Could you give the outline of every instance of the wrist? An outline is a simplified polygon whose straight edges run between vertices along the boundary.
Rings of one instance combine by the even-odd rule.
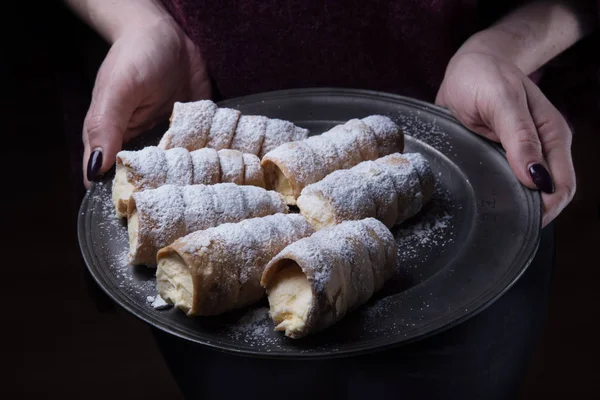
[[[583,1],[575,1],[556,0],[552,1],[534,1],[517,9],[503,18],[494,25],[471,36],[458,51],[457,54],[473,52],[487,54],[512,64],[519,68],[524,74],[529,75],[591,32],[597,24],[590,21],[589,2]]]
[[[521,48],[526,47],[523,42],[527,39],[493,28],[491,28],[478,32],[470,37],[457,51],[453,57],[454,58],[470,53],[476,53],[488,55],[501,60],[515,65],[527,74],[533,71],[526,71],[527,65],[520,61],[519,53]]]
[[[114,30],[113,35],[110,41],[111,44],[123,36],[139,34],[143,35],[150,30],[154,30],[162,32],[166,35],[170,35],[180,30],[180,28],[176,21],[169,15],[155,15],[133,20],[120,26]]]
[[[107,41],[112,44],[120,37],[127,32],[143,29],[149,27],[156,26],[162,23],[172,21],[172,18],[159,0],[119,0],[115,1],[97,0],[89,0],[85,1],[77,0],[66,0],[67,4],[72,8],[74,12],[95,30]]]

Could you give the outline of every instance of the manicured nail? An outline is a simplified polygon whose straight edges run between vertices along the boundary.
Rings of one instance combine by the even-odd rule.
[[[543,165],[539,164],[532,164],[529,168],[529,173],[535,185],[543,192],[551,194],[554,193],[555,189],[553,181],[548,171]]]
[[[87,177],[88,181],[92,181],[96,178],[99,171],[102,165],[102,161],[103,157],[101,149],[95,149],[91,154],[88,162],[87,169]]]

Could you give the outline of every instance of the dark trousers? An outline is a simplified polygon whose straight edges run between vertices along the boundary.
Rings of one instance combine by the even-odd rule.
[[[463,323],[442,333],[415,343],[365,356],[331,360],[293,361],[258,359],[225,354],[183,341],[154,330],[155,337],[167,363],[184,396],[189,399],[263,398],[276,396],[286,400],[311,398],[344,399],[394,398],[411,399],[516,399],[528,362],[532,355],[545,319],[554,266],[554,228],[551,224],[543,232],[541,244],[536,257],[526,272],[512,288],[487,309]]]

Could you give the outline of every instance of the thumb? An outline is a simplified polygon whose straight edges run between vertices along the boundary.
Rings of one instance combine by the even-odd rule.
[[[137,106],[135,88],[128,83],[128,79],[121,74],[109,74],[101,68],[96,81],[90,107],[85,118],[83,130],[84,156],[83,160],[84,178],[85,187],[89,187],[90,182],[105,173],[114,163],[117,154],[121,149],[123,139],[133,112]]]
[[[546,193],[554,193],[554,184],[548,168],[548,164],[544,156],[543,149],[536,127],[531,114],[525,86],[521,85],[516,88],[508,88],[495,99],[493,107],[489,111],[490,115],[484,116],[484,120],[488,120],[490,127],[498,137],[506,151],[508,162],[520,182],[531,189],[538,189]]]

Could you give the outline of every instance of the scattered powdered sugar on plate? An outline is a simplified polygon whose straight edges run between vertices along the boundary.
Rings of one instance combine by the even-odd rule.
[[[237,324],[229,331],[228,337],[237,342],[242,342],[252,347],[256,346],[259,347],[276,344],[281,340],[278,336],[271,336],[274,329],[273,323],[270,320],[268,307],[259,307],[247,311],[242,318],[239,319]]]
[[[451,200],[451,193],[436,183],[436,188],[432,199],[417,216],[394,228],[393,232],[398,246],[398,263],[401,268],[416,267],[423,264],[432,256],[454,242],[455,226],[453,209],[455,207]]]
[[[402,307],[402,292],[435,274],[438,270],[432,261],[446,251],[450,251],[455,240],[455,210],[457,206],[452,200],[451,193],[436,182],[435,192],[431,200],[419,214],[392,229],[398,248],[398,256],[397,273],[390,283],[393,287],[385,297],[379,298],[371,302],[358,312],[363,320],[366,332],[382,334],[396,334],[404,329],[414,326],[416,322],[423,318],[423,310],[430,308],[431,304],[438,299],[433,292],[429,298],[422,301],[422,305],[418,308],[409,310],[406,320],[398,321],[391,326],[383,327],[380,321],[388,321],[392,311]]]
[[[131,266],[128,261],[129,251],[129,242],[126,222],[116,217],[114,206],[112,202],[112,188],[110,184],[98,182],[98,187],[90,200],[90,204],[96,204],[100,206],[96,233],[91,237],[95,242],[95,250],[104,261],[112,273],[114,283],[129,294],[144,301],[149,293],[156,293],[155,270],[141,266]]]
[[[435,148],[445,153],[454,150],[447,134],[441,130],[438,124],[433,121],[429,121],[420,116],[420,112],[416,111],[417,112],[410,112],[402,113],[396,116],[395,120],[405,134],[426,143]]]

